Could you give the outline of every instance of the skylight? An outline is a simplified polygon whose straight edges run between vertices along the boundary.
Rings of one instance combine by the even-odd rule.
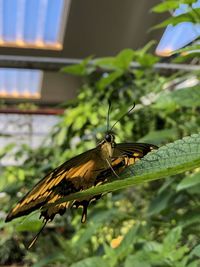
[[[200,24],[194,24],[190,22],[184,22],[180,23],[175,26],[169,25],[166,29],[156,49],[156,54],[160,56],[170,56],[172,52],[183,47],[192,42],[200,36]],[[185,4],[181,4],[179,8],[174,12],[174,16],[176,16],[187,12],[189,6]],[[199,8],[200,6],[200,0],[197,1],[197,2],[193,4],[193,8]]]
[[[21,98],[36,99],[40,98],[41,94],[40,94],[42,82],[43,74],[43,72],[39,70],[22,69],[0,68],[0,98]]]
[[[70,0],[0,0],[0,46],[11,46],[25,48],[50,49],[54,49],[58,50],[62,49],[64,30],[66,22],[69,6]]]

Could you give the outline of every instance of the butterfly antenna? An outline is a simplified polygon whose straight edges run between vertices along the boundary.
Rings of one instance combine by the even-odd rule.
[[[107,133],[109,130],[109,126],[110,116],[111,102],[112,101],[108,100],[108,106],[109,104],[108,108],[107,119]]]
[[[131,109],[127,111],[129,112],[124,113],[113,125],[110,130],[111,132],[112,130],[118,122],[119,122],[132,111],[135,107],[135,102],[134,105],[130,108]]]
[[[43,225],[39,231],[33,239],[29,245],[28,248],[29,249],[33,246],[39,237],[39,236],[45,227],[48,221],[49,220],[46,220]]]

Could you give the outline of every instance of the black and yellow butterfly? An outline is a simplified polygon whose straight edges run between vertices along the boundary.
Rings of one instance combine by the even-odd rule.
[[[6,223],[16,218],[30,213],[40,208],[42,214],[39,216],[44,218],[45,226],[47,222],[52,220],[56,214],[64,215],[63,214],[67,208],[83,206],[81,222],[85,222],[87,214],[87,208],[90,202],[101,197],[101,195],[91,197],[84,199],[78,199],[72,202],[66,202],[59,204],[49,205],[68,195],[88,188],[99,184],[106,181],[108,177],[113,174],[117,176],[129,165],[134,164],[136,160],[140,159],[153,149],[157,148],[155,145],[142,143],[115,143],[115,135],[111,132],[107,132],[104,139],[93,149],[87,151],[67,161],[49,173],[30,190],[18,203],[10,212],[6,219]]]

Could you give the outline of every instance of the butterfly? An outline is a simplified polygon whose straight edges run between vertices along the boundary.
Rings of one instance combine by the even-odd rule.
[[[116,143],[114,134],[111,130],[106,133],[104,138],[96,147],[81,154],[67,161],[49,173],[30,190],[9,213],[6,218],[6,223],[20,216],[27,215],[36,210],[40,209],[41,213],[40,218],[43,217],[44,221],[43,227],[34,239],[29,247],[35,242],[39,234],[45,226],[47,222],[53,220],[56,214],[63,215],[67,208],[76,207],[74,208],[82,207],[82,215],[81,222],[85,222],[87,217],[87,209],[89,204],[93,201],[99,199],[101,195],[94,196],[83,199],[77,199],[72,202],[65,202],[60,204],[50,205],[70,194],[84,190],[102,183],[106,182],[109,177],[113,175],[119,178],[119,174],[128,166],[135,163],[139,159],[146,155],[150,151],[157,148],[155,145],[143,143]]]

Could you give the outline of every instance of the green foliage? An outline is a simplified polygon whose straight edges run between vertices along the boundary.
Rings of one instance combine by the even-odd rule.
[[[168,1],[164,1],[161,3],[152,8],[152,11],[158,13],[162,13],[170,10],[177,9],[180,5],[181,4],[186,4],[191,5],[197,1],[195,0],[166,0]]]
[[[170,16],[170,17],[159,24],[153,27],[152,29],[157,29],[165,27],[171,24],[175,26],[176,25],[183,22],[191,22],[195,24],[200,22],[200,8],[193,8],[192,4],[196,2],[196,0],[167,0],[159,4],[152,8],[152,11],[157,13],[161,13],[175,9],[176,9],[182,4],[187,4],[186,11],[186,12],[177,16]]]
[[[200,127],[199,108],[200,104],[199,85],[193,86],[184,86],[184,82],[191,78],[199,79],[199,73],[186,71],[163,74],[154,70],[153,64],[160,60],[148,51],[155,42],[151,42],[139,50],[124,49],[114,57],[98,58],[89,57],[79,64],[63,68],[64,72],[83,77],[83,83],[75,100],[69,103],[65,103],[66,109],[59,122],[40,147],[34,150],[25,145],[17,148],[11,144],[0,151],[0,159],[9,154],[23,164],[14,166],[1,166],[0,195],[1,212],[0,217],[0,265],[15,265],[41,267],[52,266],[87,267],[98,266],[119,267],[123,266],[152,267],[198,267],[200,262],[199,226],[200,180],[199,174],[200,156]],[[147,142],[159,145],[159,149],[149,154],[121,174],[121,179],[112,178],[109,183],[68,196],[65,200],[102,192],[107,193],[96,204],[89,207],[88,222],[84,225],[80,223],[80,213],[77,209],[69,211],[63,216],[56,216],[55,220],[49,223],[31,251],[25,250],[42,223],[39,219],[39,212],[14,220],[8,224],[3,223],[9,209],[47,173],[66,160],[95,146],[98,141],[102,138],[106,130],[106,117],[109,98],[112,102],[110,121],[110,126],[136,102],[135,110],[120,121],[115,127],[116,137],[116,142]],[[178,4],[188,2],[190,12],[167,21],[176,23],[185,17],[185,21],[198,21],[193,13],[200,11],[191,9],[192,0],[172,1],[161,2],[153,11],[160,12],[176,8]],[[176,60],[183,60],[182,56],[178,54]],[[177,90],[178,83],[182,83],[181,89]],[[136,61],[137,69],[131,62]],[[191,54],[192,60],[196,54]]]
[[[197,186],[200,184],[200,173],[198,172],[196,173],[192,174],[194,175],[189,175],[184,178],[177,186],[177,191],[184,190],[192,187]]]
[[[182,107],[198,107],[200,104],[200,87],[199,85],[197,86],[188,88],[184,88],[184,89],[171,92],[162,92],[158,97],[154,105],[154,107],[160,109],[164,109],[162,110],[168,109],[173,112],[176,109]]]
[[[182,53],[184,54],[182,55],[188,55],[190,53],[198,53],[196,54],[200,53],[200,46],[199,44],[196,44],[192,45],[188,45],[188,46],[177,50],[173,52],[173,54]]]

